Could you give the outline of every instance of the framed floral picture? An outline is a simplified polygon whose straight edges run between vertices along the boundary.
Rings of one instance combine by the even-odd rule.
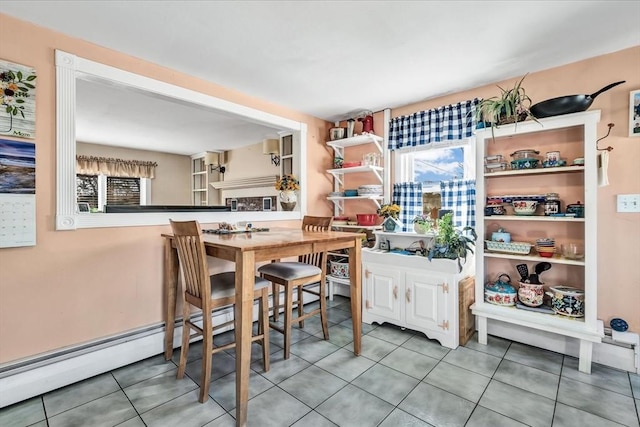
[[[0,134],[17,137],[35,139],[36,77],[35,69],[30,67],[2,60],[0,60]]]
[[[629,117],[629,137],[640,137],[640,90],[630,91]]]

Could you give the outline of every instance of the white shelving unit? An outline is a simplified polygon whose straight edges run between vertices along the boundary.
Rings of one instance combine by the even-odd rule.
[[[383,138],[373,134],[364,134],[348,138],[337,140],[327,142],[327,145],[333,148],[336,156],[345,159],[345,148],[368,144],[373,144],[382,156],[383,152]],[[344,179],[345,174],[360,173],[370,173],[375,177],[376,183],[383,184],[384,190],[384,168],[379,166],[363,165],[364,166],[330,169],[326,171],[334,177],[334,191],[343,191],[345,182]],[[326,198],[334,203],[334,215],[338,216],[342,212],[344,212],[344,202],[351,200],[370,200],[378,209],[384,199],[383,194],[378,196],[329,197]]]
[[[209,204],[209,184],[208,186],[209,176],[208,171],[204,161],[204,154],[199,154],[191,156],[191,181],[192,205],[199,206],[205,206]]]
[[[481,344],[487,344],[488,322],[497,321],[573,338],[579,340],[579,370],[590,374],[593,342],[600,342],[604,335],[602,322],[597,317],[597,124],[600,118],[600,111],[589,111],[543,119],[494,128],[495,141],[490,128],[476,133],[477,153],[477,172],[482,175],[477,181],[477,230],[479,241],[490,238],[492,229],[496,224],[508,228],[512,235],[512,241],[527,241],[533,244],[537,237],[556,237],[556,246],[569,241],[582,241],[585,248],[585,260],[565,259],[557,254],[550,258],[539,257],[532,247],[530,256],[488,252],[481,243],[476,248],[476,275],[475,304],[471,306],[473,314],[477,316],[478,339]],[[507,273],[516,278],[515,265],[521,263],[533,264],[544,261],[551,263],[556,279],[544,284],[548,287],[559,284],[583,289],[585,293],[585,317],[575,318],[522,310],[515,307],[499,306],[484,302],[484,284],[496,280],[495,274],[506,265],[513,269]],[[516,191],[499,194],[516,194],[528,186],[564,194],[576,195],[586,205],[584,218],[503,215],[484,217],[484,208],[487,196],[496,196],[495,191],[507,191],[512,188]],[[511,170],[481,174],[484,169],[484,156],[492,154],[507,154],[516,150],[528,148],[566,151],[585,159],[585,165],[527,170]],[[564,199],[562,210],[575,201]],[[555,277],[550,272],[540,277]]]

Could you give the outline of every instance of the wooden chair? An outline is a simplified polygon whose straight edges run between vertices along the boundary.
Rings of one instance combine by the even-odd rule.
[[[212,355],[221,351],[235,347],[235,342],[213,348],[213,330],[229,325],[232,321],[214,327],[212,323],[212,315],[215,310],[235,304],[235,271],[209,275],[205,247],[200,226],[197,221],[177,222],[170,220],[178,253],[180,267],[182,272],[184,285],[182,344],[177,378],[183,378],[185,370],[190,339],[197,336],[203,336],[202,374],[199,399],[200,403],[207,401],[210,384]],[[258,342],[262,345],[264,370],[269,371],[269,328],[266,324],[268,320],[268,288],[269,282],[257,276],[255,282],[254,298],[259,300],[259,315],[258,334],[252,337],[252,342]],[[191,305],[201,309],[203,314],[202,329],[191,321]],[[192,336],[191,330],[196,331]]]
[[[274,262],[261,266],[258,270],[262,278],[272,282],[273,310],[273,321],[278,322],[280,285],[284,286],[285,290],[284,319],[283,327],[271,322],[270,327],[284,334],[284,358],[288,359],[290,355],[291,327],[294,322],[299,324],[300,328],[304,328],[304,320],[320,313],[324,339],[329,340],[325,291],[325,281],[327,257],[327,252],[301,255],[296,262]],[[301,229],[309,231],[330,231],[333,217],[322,217],[304,216]],[[303,291],[319,297],[320,307],[305,314],[303,309]],[[293,288],[297,288],[297,317],[293,317]],[[319,282],[319,291],[310,290],[308,286]]]

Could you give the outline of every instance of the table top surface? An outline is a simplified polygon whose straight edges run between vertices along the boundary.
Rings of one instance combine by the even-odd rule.
[[[268,249],[273,248],[284,247],[297,244],[324,243],[334,241],[343,241],[363,238],[367,235],[360,233],[333,231],[320,232],[304,231],[300,229],[286,228],[271,228],[269,232],[226,234],[214,234],[204,233],[203,238],[205,245],[209,246],[224,247],[245,250]],[[171,233],[163,233],[162,236],[168,238],[174,237]]]

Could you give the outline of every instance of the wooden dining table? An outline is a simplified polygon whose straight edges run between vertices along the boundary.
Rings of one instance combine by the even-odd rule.
[[[204,234],[205,247],[208,255],[217,258],[234,262],[236,275],[235,288],[236,301],[235,306],[236,372],[236,426],[247,426],[248,393],[250,368],[255,276],[256,272],[256,263],[297,256],[302,254],[349,249],[350,294],[353,329],[353,351],[357,357],[361,352],[361,318],[362,314],[361,263],[361,250],[364,234],[338,231],[314,232],[288,228],[278,228],[267,231],[226,234]],[[179,262],[172,234],[161,234],[164,239],[164,264],[165,334],[165,359],[170,360],[173,353],[174,329],[178,288]]]

